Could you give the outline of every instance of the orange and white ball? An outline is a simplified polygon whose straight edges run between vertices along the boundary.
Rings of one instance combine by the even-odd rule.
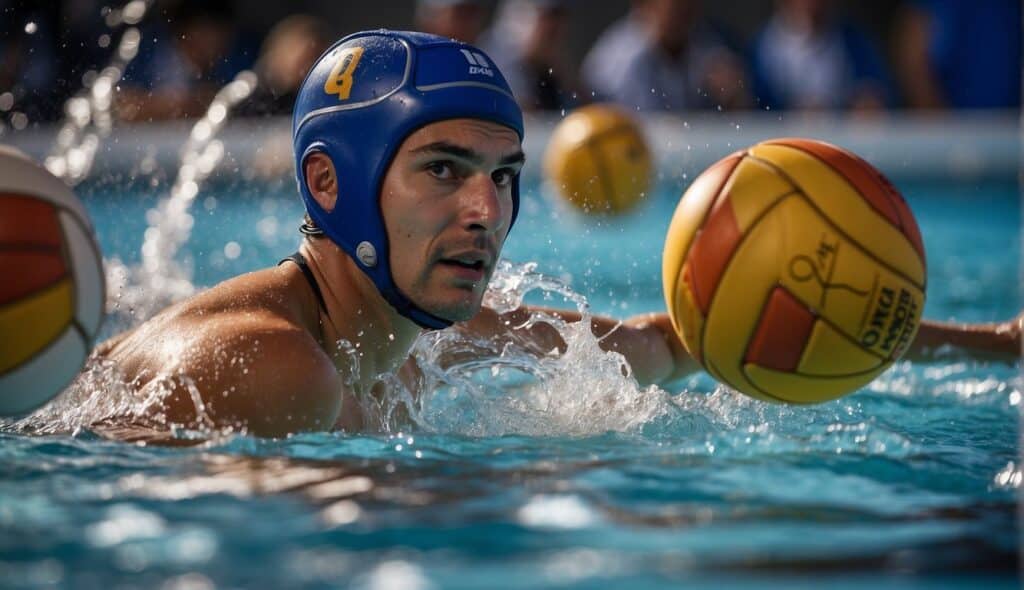
[[[103,317],[105,290],[101,256],[85,209],[68,186],[25,155],[12,148],[0,145],[0,278],[0,361],[0,415],[13,416],[27,413],[47,402],[65,388],[79,371],[93,344]]]

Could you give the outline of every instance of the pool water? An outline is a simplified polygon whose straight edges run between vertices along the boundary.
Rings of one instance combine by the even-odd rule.
[[[1022,382],[1017,368],[952,359],[929,365],[898,364],[862,391],[835,402],[809,407],[768,406],[719,387],[703,374],[663,391],[638,389],[577,364],[544,399],[544,413],[509,413],[510,405],[461,403],[472,398],[455,386],[436,398],[430,421],[376,434],[313,433],[276,441],[235,436],[188,448],[147,447],[105,440],[84,429],[72,434],[30,436],[0,427],[0,588],[136,588],[660,588],[669,585],[726,588],[961,588],[1018,586],[1020,464],[1018,419]],[[504,253],[506,260],[537,263],[537,271],[566,283],[588,299],[594,311],[621,317],[662,308],[660,261],[662,240],[680,191],[664,186],[641,211],[621,220],[587,220],[549,199],[543,185],[526,187],[522,212]],[[1020,310],[1020,203],[1015,182],[976,184],[911,184],[902,187],[922,227],[930,267],[927,318],[973,321],[1006,320]],[[296,248],[301,210],[291,181],[209,185],[193,205],[194,228],[185,252],[199,286],[273,263]],[[81,188],[106,256],[137,264],[147,215],[167,186],[99,179]],[[622,388],[622,403],[580,410],[572,403],[595,387]],[[121,308],[104,329],[109,333],[141,319]],[[560,294],[535,290],[527,300],[557,305]]]

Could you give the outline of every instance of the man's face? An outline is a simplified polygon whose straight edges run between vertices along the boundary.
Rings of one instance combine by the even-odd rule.
[[[512,180],[522,166],[524,157],[518,135],[512,129],[495,123],[473,119],[453,119],[430,124],[411,134],[401,145],[384,178],[380,203],[389,241],[392,276],[399,290],[418,306],[435,315],[453,321],[469,320],[478,312],[482,298],[510,225],[512,214]]]

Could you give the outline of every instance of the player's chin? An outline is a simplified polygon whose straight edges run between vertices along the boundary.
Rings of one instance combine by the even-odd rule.
[[[453,322],[467,321],[475,317],[481,308],[483,295],[483,288],[450,288],[446,289],[442,296],[435,298],[428,307],[428,311],[437,316]]]

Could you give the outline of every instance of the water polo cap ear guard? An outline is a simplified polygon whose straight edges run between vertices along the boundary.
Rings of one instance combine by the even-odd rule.
[[[437,36],[420,33],[381,30],[353,34],[334,44],[318,59],[300,88],[294,110],[292,131],[298,186],[308,213],[325,235],[341,247],[372,280],[381,294],[399,313],[425,328],[438,329],[451,325],[450,321],[433,315],[412,303],[394,284],[389,261],[389,246],[379,201],[382,180],[401,143],[415,130],[432,122],[456,118],[476,118],[494,122],[513,128],[522,140],[524,134],[522,114],[504,77],[485,54],[475,47]],[[338,201],[331,211],[323,210],[310,193],[305,180],[304,161],[313,152],[323,152],[332,160],[338,179]],[[519,210],[519,175],[512,180],[513,223]]]

